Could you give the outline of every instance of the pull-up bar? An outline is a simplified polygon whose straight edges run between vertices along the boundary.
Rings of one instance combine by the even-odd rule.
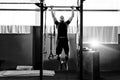
[[[74,7],[75,8],[80,6],[45,6],[43,7],[52,8],[50,7],[57,8],[69,8]],[[42,6],[38,3],[34,4],[37,5],[39,7],[40,7]]]
[[[71,7],[76,8],[80,6],[78,6],[44,6],[48,8],[54,7],[52,8],[73,8]],[[40,6],[39,5],[39,7],[40,7]]]

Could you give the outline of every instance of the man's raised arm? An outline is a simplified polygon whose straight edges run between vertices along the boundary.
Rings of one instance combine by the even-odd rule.
[[[51,11],[54,22],[57,21],[57,20],[53,11],[53,7],[51,7]]]
[[[71,6],[72,10],[72,15],[68,20],[71,22],[74,16],[74,8],[72,7]]]

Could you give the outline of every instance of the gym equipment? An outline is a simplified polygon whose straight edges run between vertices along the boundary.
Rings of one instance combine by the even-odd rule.
[[[47,19],[46,10],[45,13],[45,20],[44,33],[44,39],[43,43],[44,41],[43,50],[44,52],[42,53],[47,54],[46,47],[45,49],[46,41],[46,26],[47,28],[46,23],[46,17]]]
[[[99,62],[99,52],[91,50],[86,50],[88,51],[84,50],[83,51],[83,80],[99,80],[100,76],[100,68],[99,65],[100,67]]]
[[[79,40],[80,44],[79,42],[80,50],[80,80],[83,80],[83,50],[82,52],[83,46],[83,0],[80,0],[80,7],[81,5],[80,10],[80,42]]]
[[[41,4],[39,3],[33,3],[23,2],[25,3],[21,2],[0,2],[0,4]]]
[[[49,61],[50,60],[54,58],[54,56],[52,52],[52,34],[53,33],[49,34],[50,38],[50,53],[48,57]]]
[[[119,12],[120,10],[118,9],[98,9],[100,10],[96,9],[85,9],[82,11],[89,12]],[[40,9],[10,9],[0,8],[0,11],[35,11],[40,12]],[[53,11],[71,11],[71,9],[53,9]],[[51,11],[51,9],[49,9],[46,11]],[[43,10],[45,11],[47,9],[44,8]],[[75,9],[74,11],[79,11]]]
[[[40,30],[40,49],[39,47],[40,51],[40,79],[42,80],[43,78],[43,46],[42,48],[43,44],[43,19],[44,5],[43,4],[44,0],[40,0],[40,6],[41,4],[40,11],[41,9],[40,14],[40,27],[41,25]]]
[[[80,6],[79,6],[79,2],[82,3],[79,1],[77,2],[78,6],[46,6],[46,4],[43,4],[43,10],[45,11],[46,9],[47,11],[51,11],[51,9],[48,9],[48,8],[53,7],[53,8],[63,8],[63,9],[53,9],[53,11],[71,11],[71,9],[66,9],[66,8],[70,8],[72,7],[77,9],[74,9],[74,11],[78,11],[78,10],[80,11]],[[88,11],[88,12],[116,12],[116,11],[120,11],[119,9],[84,9],[83,11],[86,11],[86,12]],[[29,5],[32,5],[35,4],[36,6],[41,7],[41,4],[42,2],[41,3],[28,3],[27,1],[26,3],[21,3],[21,2],[7,2],[7,3],[4,2],[1,2],[0,4],[5,4],[6,5],[6,4],[13,5],[13,4],[24,4],[25,5],[27,4],[27,5],[29,4]],[[0,8],[0,11],[41,11],[40,9],[5,9],[5,8]],[[84,2],[85,0],[83,0]],[[48,10],[47,9],[48,9]]]
[[[56,35],[55,30],[55,24],[52,26],[54,27],[54,31],[52,35],[52,28],[50,28],[50,35],[49,33],[50,39],[50,53],[48,57],[49,60],[54,59],[55,56],[57,56],[53,54],[52,43],[52,38],[54,38],[54,44],[56,44],[55,41],[55,33]]]
[[[38,76],[39,76],[40,72],[39,70],[8,70],[6,71],[1,71],[0,73],[0,77],[14,77],[27,76],[25,77],[30,76],[28,77],[32,76],[31,77],[35,76],[33,77]],[[43,70],[43,76],[54,76],[55,74],[55,72],[51,70]]]
[[[52,38],[55,37],[53,33],[52,35],[52,29],[50,27],[50,35],[49,33],[50,39],[50,53],[48,57],[49,60],[54,59],[54,57],[57,55],[54,55],[52,51],[53,51],[52,46]]]
[[[40,57],[41,53],[40,55],[40,49],[38,48],[42,47],[40,45],[40,40],[39,42],[40,38],[40,32],[39,32],[40,30],[40,26],[33,26],[33,56],[32,54],[33,58],[33,61],[32,59],[33,63],[33,69],[36,70],[40,69],[39,64],[40,66],[40,59],[41,61]]]

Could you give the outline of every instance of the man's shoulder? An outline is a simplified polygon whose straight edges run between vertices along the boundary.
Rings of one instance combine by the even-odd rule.
[[[58,25],[60,23],[57,21],[55,21],[55,24]]]
[[[68,20],[64,23],[69,24],[70,24],[71,21]]]

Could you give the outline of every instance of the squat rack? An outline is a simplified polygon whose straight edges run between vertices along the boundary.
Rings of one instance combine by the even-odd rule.
[[[80,13],[80,17],[81,15],[80,20],[80,40],[81,38],[80,42],[80,46],[79,44],[80,48],[80,80],[83,80],[83,51],[82,53],[83,45],[83,0],[80,0],[80,7],[79,5],[80,11],[79,9]],[[40,0],[40,6],[39,6],[41,11],[41,15],[40,13],[41,16],[40,15],[41,18],[41,19],[40,23],[41,21],[40,26],[41,24],[40,31],[40,38],[41,36],[40,41],[40,60],[41,58],[40,62],[41,60],[40,69],[40,77],[42,80],[43,74],[43,63],[42,65],[43,60],[42,55],[43,57],[42,51],[43,53],[42,49],[43,51],[42,47],[43,43],[42,44],[43,40],[43,17],[44,7],[44,3],[43,5],[44,1],[45,0]],[[61,6],[61,8],[64,8],[65,6]],[[60,7],[59,5],[58,7]],[[57,6],[56,7],[57,9]],[[68,6],[66,6],[66,7],[67,7]]]
[[[50,6],[44,6],[44,0],[40,0],[40,3],[3,3],[5,2],[1,3],[0,4],[34,4],[40,7],[40,9],[0,9],[0,11],[40,11],[40,80],[44,79],[43,78],[43,46],[42,48],[43,42],[43,20],[44,22],[43,18],[44,20],[43,15],[44,11],[47,10],[48,7],[52,7]],[[82,78],[79,80],[83,80],[82,71],[83,70],[82,67],[83,63],[82,65],[82,42],[83,44],[82,40],[83,42],[82,38],[83,40],[82,36],[83,38],[83,32],[82,34],[83,30],[82,32],[83,27],[82,29],[83,25],[82,22],[82,18],[81,16],[80,19],[81,23],[80,27],[81,25],[80,30],[80,39],[81,39],[80,43],[81,49],[80,48],[81,57],[80,64],[81,62],[80,72],[81,70],[80,74],[80,78]],[[83,6],[82,8],[83,4],[83,0],[81,0],[80,4],[82,5],[78,7],[79,6],[53,6],[56,8],[67,8],[74,7],[79,8],[82,10],[78,10],[76,11],[80,11],[82,17],[84,15],[82,15],[83,13]],[[60,9],[57,11],[62,11]]]

